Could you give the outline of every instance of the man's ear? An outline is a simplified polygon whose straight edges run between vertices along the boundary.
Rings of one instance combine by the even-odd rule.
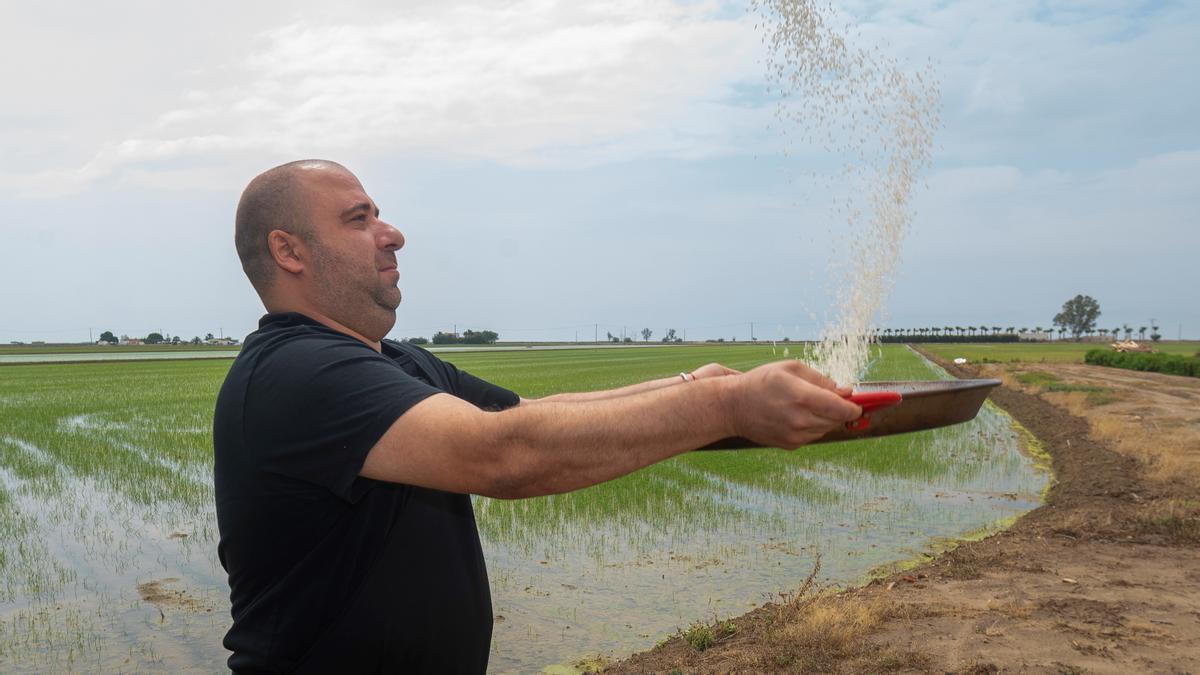
[[[288,272],[295,274],[305,271],[306,253],[303,242],[295,235],[282,230],[275,229],[268,234],[268,248],[277,266]]]

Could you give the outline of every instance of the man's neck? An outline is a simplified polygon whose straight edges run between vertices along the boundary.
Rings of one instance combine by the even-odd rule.
[[[381,352],[381,342],[371,340],[352,329],[311,307],[287,306],[273,303],[266,307],[268,313],[275,313],[294,312],[302,314],[328,327],[362,341],[377,352]]]

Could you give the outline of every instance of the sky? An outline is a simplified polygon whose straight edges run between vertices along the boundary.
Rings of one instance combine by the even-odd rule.
[[[239,266],[232,239],[234,209],[241,190],[256,173],[294,158],[321,157],[348,165],[408,243],[398,256],[404,297],[392,337],[429,336],[437,330],[493,329],[505,340],[590,338],[650,328],[656,340],[670,327],[689,339],[812,338],[832,314],[851,242],[865,233],[840,220],[818,175],[840,159],[791,141],[801,131],[778,122],[759,17],[747,3],[667,0],[459,2],[70,2],[0,3],[0,341],[82,342],[101,333],[246,336],[264,311]],[[894,328],[955,325],[1048,326],[1065,301],[1082,292],[1100,301],[1100,327],[1160,325],[1166,338],[1200,338],[1200,85],[1200,5],[1193,2],[880,2],[834,2],[835,21],[855,48],[869,49],[911,72],[929,67],[941,85],[941,120],[932,159],[912,200],[914,215],[879,325]]]

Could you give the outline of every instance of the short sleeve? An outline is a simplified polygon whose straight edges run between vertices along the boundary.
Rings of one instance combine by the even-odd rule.
[[[430,352],[417,346],[407,345],[398,347],[404,349],[414,358],[419,360],[428,368],[438,370],[441,377],[448,385],[449,393],[469,402],[484,410],[497,411],[513,407],[519,404],[521,398],[511,390],[487,381],[458,368],[453,364],[439,358]]]
[[[394,362],[351,337],[311,335],[291,340],[261,356],[249,383],[243,416],[246,446],[257,456],[261,470],[323,487],[349,502],[357,501],[370,484],[358,476],[367,455],[391,425],[410,408],[440,390],[407,374]]]
[[[489,382],[460,369],[452,364],[443,362],[452,372],[456,387],[455,391],[458,396],[473,403],[481,409],[493,411],[503,410],[518,405],[521,400],[517,394],[505,388]]]

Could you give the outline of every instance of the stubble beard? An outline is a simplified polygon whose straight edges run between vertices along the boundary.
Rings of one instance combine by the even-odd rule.
[[[396,309],[402,300],[402,294],[398,287],[383,281],[378,270],[374,269],[359,275],[349,274],[349,266],[321,252],[314,256],[319,278],[318,293],[323,310],[337,321],[373,341],[382,340],[396,323]]]

